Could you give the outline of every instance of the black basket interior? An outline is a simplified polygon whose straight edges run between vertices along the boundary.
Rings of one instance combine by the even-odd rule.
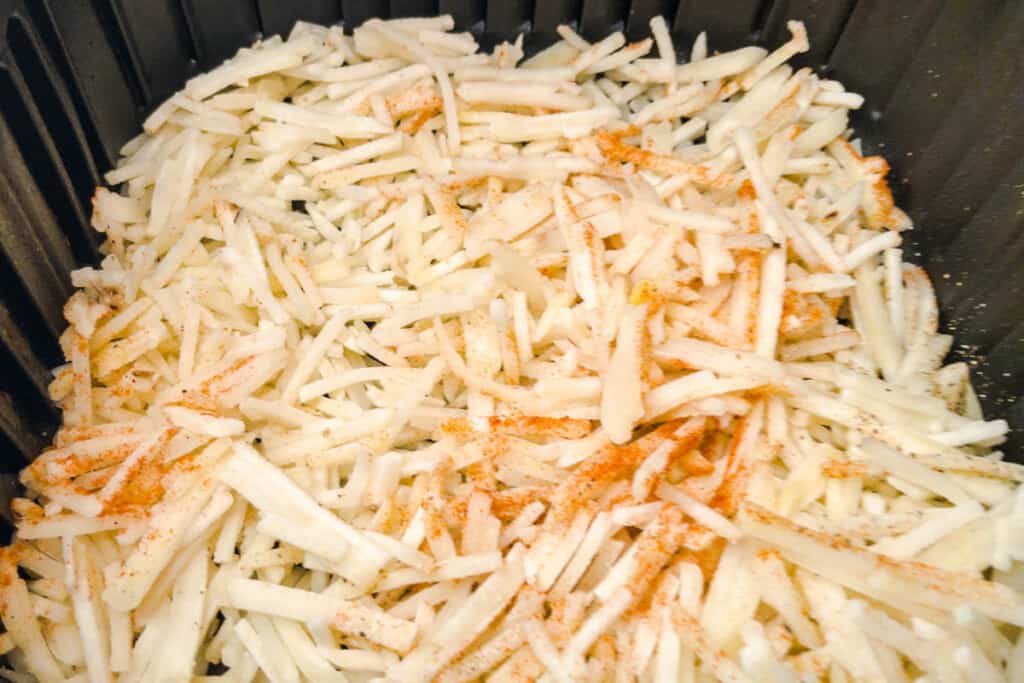
[[[799,18],[807,24],[813,49],[796,61],[829,73],[868,98],[857,124],[869,148],[889,158],[897,199],[917,224],[906,252],[929,269],[939,294],[945,328],[956,333],[955,354],[973,364],[975,383],[990,415],[1006,416],[1017,431],[1007,450],[1018,461],[1024,412],[1017,385],[1024,377],[1024,233],[1024,59],[1024,3],[1019,0],[684,0],[390,0],[0,0],[0,469],[0,511],[16,486],[16,473],[48,440],[59,417],[46,395],[50,367],[62,362],[56,338],[63,327],[61,308],[70,291],[69,270],[97,261],[97,235],[89,227],[90,197],[123,143],[138,134],[143,116],[194,74],[217,64],[259,36],[287,32],[297,19],[355,26],[368,18],[452,13],[459,29],[473,31],[485,46],[524,33],[531,50],[553,41],[557,25],[567,22],[592,39],[622,28],[631,39],[647,35],[649,18],[661,13],[684,46],[706,29],[712,49],[725,50],[755,41],[772,48],[787,39],[786,20]]]

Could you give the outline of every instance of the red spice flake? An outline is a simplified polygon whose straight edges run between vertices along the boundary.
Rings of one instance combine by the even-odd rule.
[[[725,539],[716,536],[711,542],[701,549],[694,551],[687,550],[682,552],[680,557],[695,564],[700,568],[706,586],[712,579],[717,569],[722,554],[726,545]]]
[[[754,201],[757,197],[757,193],[751,181],[748,178],[741,183],[737,191],[737,196],[743,200]]]
[[[831,316],[834,318],[838,317],[839,311],[844,301],[844,297],[835,297],[829,296],[822,294],[821,298],[827,307]]]
[[[621,142],[622,135],[615,135],[605,130],[598,130],[594,138],[603,156],[609,160],[630,163],[637,167],[649,169],[665,175],[683,175],[689,177],[698,184],[718,188],[731,184],[735,179],[726,173],[713,177],[707,167],[692,164],[670,156],[662,155]]]
[[[878,159],[885,168],[878,179],[871,185],[871,189],[879,208],[868,217],[870,226],[885,227],[893,227],[893,216],[895,205],[891,190],[884,175],[888,172],[888,166],[881,157],[873,157],[870,159]]]
[[[491,492],[496,490],[498,485],[496,473],[496,469],[493,462],[493,458],[485,456],[484,458],[466,467],[464,471],[468,480],[479,490]]]
[[[564,647],[583,622],[585,614],[586,599],[581,593],[576,593],[569,596],[548,602],[551,613],[545,624],[554,643],[560,647]]]
[[[431,513],[426,516],[426,531],[429,538],[436,540],[442,538],[447,530],[444,520],[437,514]]]
[[[393,119],[397,120],[410,114],[426,115],[428,118],[440,111],[443,105],[443,100],[436,92],[433,85],[424,83],[414,88],[386,98],[385,103],[387,110]]]
[[[710,473],[713,469],[713,464],[705,458],[698,448],[704,438],[707,428],[707,421],[694,420],[688,423],[689,428],[681,434],[672,436],[671,440],[675,442],[673,448],[668,454],[666,471],[677,465],[683,466],[689,474],[697,475]]]
[[[569,525],[582,503],[592,498],[607,486],[632,470],[679,426],[678,422],[663,425],[654,431],[624,446],[608,445],[583,461],[569,477],[557,486],[552,498],[552,512],[556,523]]]
[[[501,491],[491,494],[491,514],[503,522],[511,522],[521,513],[524,508],[534,502],[548,498],[553,487],[522,487]],[[448,517],[463,524],[466,518],[469,494],[451,500],[447,509]]]
[[[160,501],[165,494],[164,478],[168,471],[181,466],[176,463],[167,464],[163,462],[167,447],[171,439],[177,433],[178,429],[167,429],[146,455],[138,460],[128,473],[124,483],[110,498],[104,501],[103,515],[123,514],[146,509]]]
[[[679,421],[672,421],[629,443],[621,446],[611,445],[605,447],[582,462],[569,477],[557,486],[552,496],[552,514],[555,524],[569,525],[580,507],[617,479],[627,476],[652,452],[668,438],[676,442],[677,449],[690,450],[698,445],[704,434],[704,425],[698,424],[679,435],[674,434],[683,424]]]
[[[826,477],[837,479],[847,479],[852,478],[865,477],[870,474],[870,469],[866,464],[854,462],[837,460],[830,460],[823,465],[823,472]]]
[[[713,497],[709,505],[728,517],[734,516],[738,510],[740,504],[745,496],[750,477],[750,467],[748,463],[742,462],[733,470],[726,475]]]
[[[399,126],[399,130],[410,135],[414,135],[419,132],[422,128],[434,115],[437,111],[423,110],[410,117],[403,120]]]
[[[633,497],[628,486],[620,492],[607,498],[604,502],[603,510],[608,512],[618,507],[627,507],[639,504],[645,501],[637,500]]]
[[[117,380],[110,388],[112,394],[120,398],[129,399],[135,392],[135,386],[139,379],[129,370]]]
[[[719,537],[709,529],[694,522],[690,522],[685,532],[681,543],[684,548],[691,551],[699,552],[707,548]]]
[[[822,303],[819,297],[813,294],[803,294],[790,290],[786,290],[783,297],[783,305],[780,332],[788,336],[798,336],[807,334],[821,325],[826,319],[830,309]]]
[[[689,527],[684,521],[684,515],[680,509],[673,505],[665,505],[652,523],[646,527],[637,540],[636,564],[627,586],[634,595],[642,601],[647,601],[653,589],[657,577],[675,553],[681,549]]]
[[[736,309],[740,319],[745,320],[742,343],[746,348],[752,348],[756,340],[756,329],[758,316],[757,309],[757,303],[759,296],[762,261],[762,255],[757,252],[747,252],[740,256],[737,266],[736,281],[733,288],[734,292],[728,306]],[[740,301],[737,297],[746,292],[746,297]]]
[[[652,281],[648,280],[642,280],[634,286],[629,296],[629,303],[636,305],[651,304],[654,310],[664,304],[667,298],[661,291],[658,285]]]
[[[759,214],[756,210],[752,209],[748,212],[747,232],[751,234],[756,234],[761,232],[761,227]]]
[[[593,429],[592,421],[565,417],[543,417],[519,415],[491,416],[486,418],[486,433],[514,436],[526,438],[545,438],[577,439],[587,436]],[[471,419],[459,417],[446,419],[441,422],[439,428],[441,434],[450,436],[469,437],[480,434]]]
[[[699,450],[690,450],[681,457],[677,459],[673,459],[673,463],[677,463],[683,467],[689,475],[696,476],[701,476],[709,474],[714,470],[714,466],[712,462],[705,457]]]
[[[676,591],[678,584],[677,578],[680,573],[682,561],[678,559],[674,559],[659,576],[656,582],[652,595],[651,604],[653,608],[659,608],[669,606],[675,602],[676,598]]]
[[[611,137],[617,140],[620,140],[624,138],[633,138],[642,134],[642,128],[636,124],[630,124],[614,131],[608,131],[607,134]]]
[[[457,176],[446,178],[439,182],[441,186],[453,192],[458,192],[487,182],[491,176],[483,175],[475,175],[471,176]]]
[[[18,578],[17,571],[17,566],[20,560],[19,543],[9,546],[0,548],[0,588],[5,588],[9,586]]]
[[[28,470],[33,479],[41,485],[51,485],[116,464],[124,460],[138,446],[136,441],[121,444],[94,454],[86,454],[75,452],[74,448],[68,448],[65,455],[54,456],[60,449],[51,449],[43,453],[29,466]],[[60,477],[50,476],[50,467],[57,468],[65,475]]]
[[[792,394],[791,390],[784,385],[768,383],[762,386],[739,392],[741,396],[751,402],[774,397],[786,397]]]
[[[745,415],[739,421],[730,443],[726,474],[711,500],[710,506],[729,518],[735,515],[745,495],[751,472],[751,464],[745,461],[739,450],[749,425],[749,418]]]
[[[515,519],[525,507],[537,501],[544,499],[551,487],[522,487],[513,490],[503,491],[492,495],[491,513],[503,521],[509,522]]]
[[[72,480],[67,480],[59,482],[57,486],[63,486],[69,490],[73,491],[82,495],[90,495],[102,488],[109,482],[116,472],[116,466],[111,466],[98,470],[88,472]]]
[[[215,401],[232,388],[239,375],[249,366],[257,360],[257,356],[253,355],[238,360],[223,371],[205,380],[198,388],[198,393]],[[189,396],[193,396],[194,392],[189,392]],[[200,400],[197,395],[193,400]]]
[[[443,185],[438,185],[436,189],[428,190],[426,194],[431,205],[443,225],[454,237],[464,235],[468,230],[468,224],[452,190]]]

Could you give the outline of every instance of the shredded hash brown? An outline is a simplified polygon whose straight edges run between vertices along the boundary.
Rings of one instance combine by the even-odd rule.
[[[53,444],[22,472],[16,538],[0,552],[0,677],[13,681],[464,682],[488,680],[700,682],[1024,681],[1024,467],[1002,459],[1007,422],[983,418],[966,364],[943,361],[953,339],[940,332],[936,299],[924,270],[903,261],[901,232],[912,227],[886,185],[886,160],[865,154],[848,121],[864,98],[787,60],[810,49],[803,24],[790,22],[791,39],[771,52],[759,47],[710,54],[704,33],[680,55],[661,16],[651,22],[652,38],[629,44],[619,32],[593,44],[563,25],[556,45],[525,59],[521,39],[486,52],[446,17],[370,20],[350,33],[300,22],[289,36],[265,39],[192,81],[153,112],[94,196],[93,226],[105,235],[102,264],[77,271],[51,394],[64,413]]]

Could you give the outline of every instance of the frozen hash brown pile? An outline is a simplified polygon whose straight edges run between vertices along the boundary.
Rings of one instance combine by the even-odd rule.
[[[9,681],[446,682],[489,680],[702,682],[893,681],[944,683],[1024,680],[1024,467],[1002,460],[1005,421],[984,421],[964,363],[943,364],[952,338],[939,333],[935,297],[922,269],[902,262],[901,233],[912,226],[888,192],[885,160],[863,155],[847,119],[863,98],[786,60],[809,48],[802,24],[783,46],[710,54],[703,34],[687,55],[677,55],[663,19],[651,21],[653,38],[627,45],[620,32],[592,44],[564,26],[559,43],[525,60],[520,41],[485,53],[447,17],[368,22],[353,32],[299,23],[288,39],[268,38],[188,84],[153,113],[95,198],[94,226],[106,235],[102,265],[76,271],[62,344],[67,358],[50,389],[65,418],[52,446],[23,472],[16,538],[0,561],[0,639]]]

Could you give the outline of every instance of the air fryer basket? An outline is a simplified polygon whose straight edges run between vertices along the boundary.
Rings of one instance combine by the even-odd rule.
[[[355,26],[368,18],[452,13],[458,29],[474,31],[485,46],[524,32],[531,50],[553,41],[557,24],[570,23],[591,39],[621,28],[633,39],[647,34],[649,18],[662,13],[682,46],[707,29],[712,49],[725,50],[755,41],[772,48],[785,40],[787,19],[806,22],[813,49],[796,61],[828,72],[868,98],[857,125],[870,150],[885,155],[894,169],[889,182],[917,225],[906,252],[929,270],[940,297],[944,328],[956,334],[955,355],[972,363],[975,383],[990,415],[1006,416],[1017,430],[1007,454],[1018,461],[1024,412],[1017,385],[1024,376],[1024,277],[1024,141],[1024,3],[1019,0],[641,0],[323,0],[0,0],[0,468],[0,510],[7,514],[7,500],[16,489],[16,473],[49,439],[59,416],[47,397],[48,369],[62,361],[56,339],[64,325],[60,308],[70,292],[69,270],[98,260],[98,235],[89,228],[90,197],[123,143],[138,133],[144,116],[192,75],[213,66],[262,35],[287,32],[297,19]]]

